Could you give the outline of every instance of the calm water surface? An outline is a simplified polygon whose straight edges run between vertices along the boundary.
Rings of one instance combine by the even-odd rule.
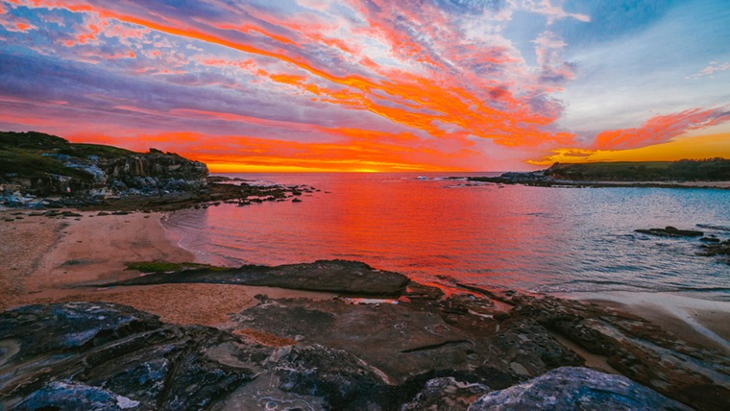
[[[164,223],[170,234],[181,246],[196,253],[201,261],[234,265],[247,263],[272,265],[338,258],[358,260],[379,268],[400,272],[423,281],[443,282],[446,276],[474,284],[493,285],[553,293],[596,291],[666,291],[687,293],[693,297],[730,301],[730,266],[713,258],[697,256],[699,240],[657,238],[633,232],[636,228],[665,227],[694,228],[700,223],[719,227],[705,232],[730,239],[730,190],[694,189],[612,188],[550,188],[483,184],[469,185],[464,181],[443,179],[456,174],[320,174],[243,174],[228,175],[263,182],[311,185],[323,191],[302,197],[303,203],[265,203],[242,207],[231,205],[174,212]]]

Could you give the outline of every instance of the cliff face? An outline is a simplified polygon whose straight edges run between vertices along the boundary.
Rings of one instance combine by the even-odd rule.
[[[178,155],[153,149],[148,153],[137,153],[109,146],[82,144],[72,144],[61,138],[40,133],[0,133],[0,192],[4,192],[5,197],[32,194],[41,196],[58,195],[97,194],[102,192],[120,194],[144,194],[198,190],[205,186],[208,170],[205,164],[186,159]]]
[[[142,190],[151,190],[160,189],[170,191],[180,191],[197,190],[205,186],[208,170],[206,165],[199,162],[188,160],[175,154],[166,154],[152,149],[150,153],[121,157],[108,162],[102,168],[106,176],[108,185],[114,189],[119,190],[133,189]]]

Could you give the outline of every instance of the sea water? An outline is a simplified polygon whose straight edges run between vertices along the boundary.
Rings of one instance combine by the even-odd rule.
[[[302,203],[268,202],[241,207],[225,204],[205,209],[176,211],[163,221],[172,238],[203,261],[229,265],[254,264],[276,265],[337,258],[362,261],[374,267],[399,272],[421,281],[448,284],[453,280],[476,285],[495,286],[558,294],[613,291],[678,292],[698,298],[730,301],[730,265],[717,258],[696,255],[702,243],[697,239],[657,237],[636,233],[635,229],[671,226],[686,229],[699,229],[723,239],[730,239],[730,190],[710,189],[616,188],[566,188],[474,183],[455,178],[461,174],[420,174],[310,173],[302,174],[228,174],[260,184],[310,185],[322,191],[302,195]]]

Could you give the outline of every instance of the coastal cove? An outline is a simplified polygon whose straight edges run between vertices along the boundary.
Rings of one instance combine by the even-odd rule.
[[[363,1],[311,0],[100,1],[0,0],[0,411],[730,411],[730,75],[730,0],[680,1],[449,0]]]
[[[697,409],[724,409],[726,398],[730,306],[721,292],[706,289],[687,292],[617,288],[550,289],[549,294],[578,298],[574,301],[542,295],[538,282],[555,277],[539,269],[553,264],[526,260],[527,247],[540,248],[530,238],[553,240],[557,247],[570,245],[576,234],[557,223],[572,195],[595,195],[630,189],[564,189],[475,183],[445,175],[243,175],[249,184],[282,184],[313,187],[280,201],[207,204],[170,212],[113,213],[83,210],[41,213],[18,209],[1,211],[2,257],[11,262],[2,272],[1,327],[14,338],[3,340],[3,369],[12,369],[14,349],[45,350],[34,342],[15,348],[22,335],[34,335],[24,317],[39,318],[39,325],[53,340],[64,344],[82,335],[113,335],[146,343],[125,357],[123,367],[154,367],[147,359],[156,348],[149,335],[175,335],[168,343],[188,350],[186,355],[165,357],[186,373],[207,373],[194,362],[211,357],[226,366],[227,380],[208,382],[204,393],[184,394],[192,382],[171,380],[156,404],[181,404],[221,397],[214,409],[237,409],[246,404],[265,409],[269,404],[316,409],[361,409],[367,402],[383,409],[420,409],[435,400],[441,409],[476,409],[479,397],[484,405],[523,389],[518,383],[540,376],[542,397],[566,381],[601,392],[630,384],[620,374]],[[62,397],[84,402],[93,395],[133,404],[145,398],[127,379],[114,392],[96,388],[97,382],[118,378],[84,359],[96,352],[114,352],[117,342],[94,338],[97,348],[87,353],[87,343],[67,354],[83,368],[52,368],[51,374],[34,374],[5,381],[1,398],[9,404]],[[641,201],[665,211],[651,218],[616,223],[638,242],[677,244],[672,255],[658,255],[664,259],[677,258],[677,249],[685,249],[687,264],[728,269],[723,261],[693,254],[699,245],[690,239],[641,238],[632,229],[673,223],[683,228],[694,228],[663,217],[673,215],[671,203],[686,211],[673,218],[696,218],[722,236],[723,213],[713,206],[692,210],[680,204],[706,204],[723,190],[697,190],[701,197],[672,198],[676,190],[639,189],[649,196]],[[193,262],[223,266],[300,264],[301,274],[327,288],[288,289],[289,269],[272,267],[285,275],[269,285],[242,285],[218,269],[153,275],[125,269],[128,262]],[[442,244],[459,244],[444,224],[461,220],[474,227],[454,226],[465,235],[485,229],[485,237],[467,238],[471,245],[497,247],[481,261],[454,260],[452,266],[430,255]],[[381,276],[407,278],[384,269],[407,274],[411,282],[388,299],[365,298]],[[680,406],[636,384],[630,395],[659,409]],[[396,203],[412,207],[401,219],[422,224],[416,227],[375,219],[375,214],[399,217]],[[487,257],[505,267],[522,259],[525,264],[504,272],[467,269],[485,264]],[[521,189],[532,195],[522,210],[494,200],[517,200]],[[253,258],[241,258],[242,251],[220,241],[222,227]],[[448,214],[438,207],[467,201],[474,207]],[[117,326],[130,318],[146,331],[122,337],[132,330]],[[532,190],[557,191],[557,203],[546,203]],[[255,356],[253,377],[240,363],[241,356]],[[51,382],[72,371],[81,376],[73,384]],[[515,226],[513,231],[494,231],[500,218]],[[46,388],[38,392],[20,382],[27,377]],[[610,207],[610,196],[602,208],[622,216],[622,209]],[[322,238],[342,251],[329,255]],[[308,247],[317,255],[292,253],[299,247]],[[491,209],[478,201],[479,196],[491,196]],[[372,266],[335,260],[310,262],[338,258],[362,261]],[[469,256],[464,246],[453,249],[451,254]],[[231,269],[247,276],[254,266]],[[361,278],[363,271],[371,274],[364,283],[346,278]],[[345,276],[337,287],[327,276]],[[408,262],[396,270],[391,268],[400,258]],[[95,324],[95,318],[108,318],[112,323]],[[535,223],[552,214],[544,228]],[[341,395],[340,387],[360,387]],[[591,373],[580,364],[608,374]],[[87,375],[99,375],[100,380],[85,380]],[[689,284],[708,284],[689,277]],[[498,243],[483,242],[492,235]],[[69,328],[87,331],[68,334]],[[559,401],[580,401],[570,396]],[[316,396],[306,396],[310,386]]]

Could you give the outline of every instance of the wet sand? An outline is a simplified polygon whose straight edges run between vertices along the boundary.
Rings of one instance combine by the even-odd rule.
[[[704,300],[668,293],[606,292],[608,293],[572,293],[563,297],[581,300],[615,308],[637,315],[646,319],[673,333],[682,340],[702,346],[715,349],[726,355],[730,355],[730,302]]]

